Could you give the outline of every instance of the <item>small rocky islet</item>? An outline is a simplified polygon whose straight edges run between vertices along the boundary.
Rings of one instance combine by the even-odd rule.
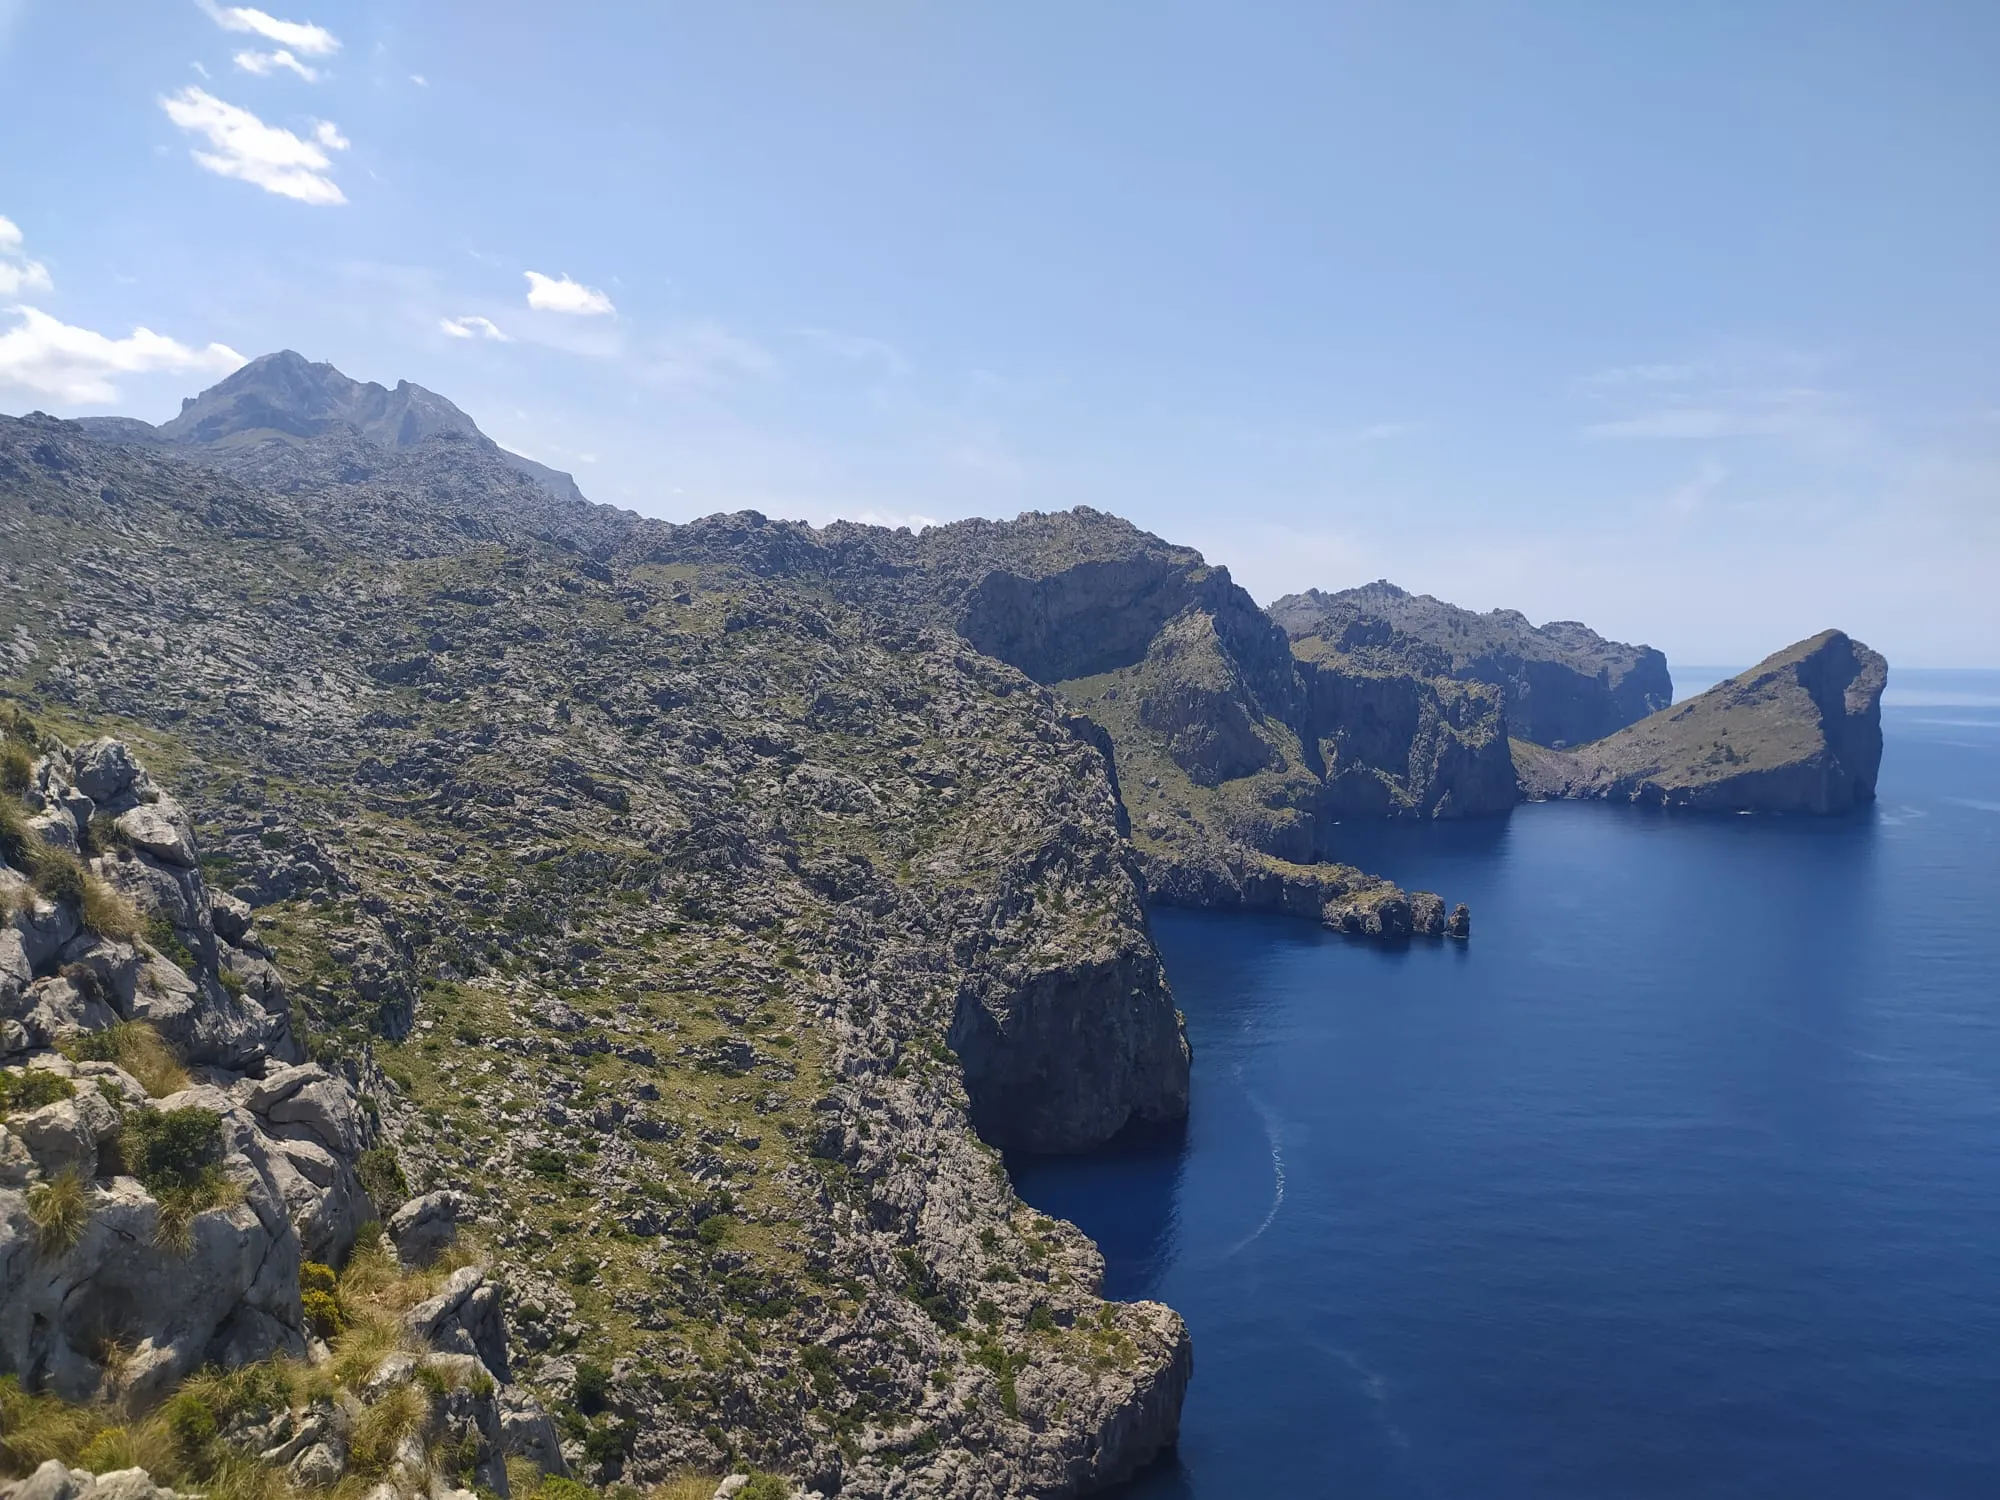
[[[1187,1111],[1189,1049],[1145,921],[1146,902],[1290,912],[1370,941],[1468,937],[1471,913],[1336,861],[1343,819],[1480,817],[1549,795],[1715,811],[1837,812],[1874,795],[1882,658],[1829,631],[1678,707],[1659,652],[1374,586],[1257,604],[1204,558],[1091,509],[905,531],[727,515],[676,526],[585,502],[569,477],[505,452],[434,392],[361,383],[288,352],[253,361],[158,428],[127,419],[0,418],[0,1472],[12,1500],[146,1500],[160,1491],[541,1496],[657,1486],[662,1496],[1063,1497],[1107,1488],[1173,1443],[1194,1351],[1171,1308],[1104,1301],[1097,1248],[1015,1198],[1000,1151],[1076,1152]]]

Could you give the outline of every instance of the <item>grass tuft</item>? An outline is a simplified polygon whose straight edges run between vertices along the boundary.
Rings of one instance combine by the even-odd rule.
[[[66,1253],[81,1237],[89,1222],[89,1188],[79,1172],[71,1169],[32,1189],[28,1197],[28,1213],[36,1231],[38,1247],[46,1256]]]
[[[121,1022],[103,1030],[72,1038],[61,1044],[61,1051],[73,1061],[110,1061],[125,1069],[153,1098],[163,1098],[189,1087],[189,1074],[155,1027],[144,1021]]]

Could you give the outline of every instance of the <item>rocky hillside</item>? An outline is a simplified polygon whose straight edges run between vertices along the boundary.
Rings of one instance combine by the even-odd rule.
[[[1332,594],[1314,590],[1276,600],[1269,611],[1301,656],[1354,673],[1446,677],[1497,688],[1508,731],[1516,738],[1551,747],[1594,741],[1671,704],[1673,693],[1665,657],[1655,649],[1608,641],[1576,621],[1555,621],[1536,628],[1516,610],[1496,610],[1482,614],[1449,605],[1428,595],[1413,596],[1385,580]]]
[[[186,791],[206,878],[251,906],[261,940],[292,976],[293,1033],[323,1066],[380,1068],[374,1103],[415,1190],[459,1189],[518,1305],[513,1376],[548,1400],[583,1479],[645,1483],[753,1462],[823,1490],[855,1495],[1071,1495],[1119,1479],[1172,1440],[1191,1359],[1185,1328],[1165,1307],[1103,1302],[1095,1247],[1015,1200],[994,1147],[1077,1149],[1185,1110],[1188,1055],[1146,926],[1108,762],[1056,695],[957,636],[839,583],[838,538],[736,516],[676,529],[558,501],[484,452],[442,434],[343,470],[344,432],[209,463],[40,418],[0,422],[0,665],[7,691],[62,733],[111,722]]]
[[[1515,745],[1524,793],[1534,797],[1598,798],[1708,811],[1836,813],[1873,800],[1882,747],[1880,704],[1888,669],[1883,657],[1835,629],[1796,644],[1681,705],[1659,712],[1594,744],[1566,752]]]
[[[115,738],[68,748],[15,712],[0,752],[0,1130],[0,1478],[27,1476],[15,1495],[151,1495],[157,1478],[264,1493],[327,1488],[349,1475],[408,1494],[435,1485],[480,1485],[497,1496],[567,1471],[556,1429],[537,1399],[511,1381],[502,1293],[456,1242],[457,1198],[445,1194],[404,1202],[404,1179],[380,1127],[367,1053],[331,1068],[307,1059],[292,1023],[288,989],[244,902],[209,887],[190,817]]]
[[[86,419],[81,425],[98,435],[120,441],[167,446],[207,455],[268,447],[293,448],[302,438],[342,438],[346,463],[368,466],[368,449],[407,451],[435,438],[456,439],[535,481],[556,498],[579,503],[583,498],[571,476],[499,447],[461,410],[441,395],[403,380],[392,390],[375,383],[354,381],[327,363],[313,363],[288,350],[255,359],[214,387],[184,401],[181,413],[158,427],[128,418]]]

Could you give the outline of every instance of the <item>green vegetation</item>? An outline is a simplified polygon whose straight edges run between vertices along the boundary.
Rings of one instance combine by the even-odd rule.
[[[120,1142],[126,1168],[159,1202],[158,1240],[163,1244],[184,1249],[191,1244],[192,1223],[200,1214],[242,1201],[242,1188],[222,1174],[221,1117],[215,1111],[194,1107],[163,1111],[147,1108],[128,1114]]]
[[[65,1041],[60,1049],[73,1061],[110,1061],[125,1069],[153,1098],[163,1098],[187,1088],[190,1080],[181,1062],[151,1023],[142,1020],[117,1023],[100,1031],[82,1034]],[[73,977],[75,983],[96,983],[95,975],[86,969]]]
[[[75,1089],[69,1080],[45,1069],[30,1069],[19,1072],[0,1072],[0,1116],[31,1111],[62,1099],[74,1097]]]
[[[384,1213],[392,1212],[410,1196],[406,1177],[393,1146],[385,1144],[365,1150],[357,1161],[357,1176],[377,1208]]]
[[[54,1255],[64,1253],[80,1239],[89,1221],[89,1185],[80,1173],[71,1169],[31,1189],[28,1199],[28,1212],[36,1231],[38,1244],[43,1253]]]

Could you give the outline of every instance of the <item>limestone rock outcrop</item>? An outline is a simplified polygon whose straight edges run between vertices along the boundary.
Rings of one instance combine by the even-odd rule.
[[[0,856],[0,896],[12,913],[0,937],[0,1159],[13,1164],[0,1179],[0,1369],[79,1401],[103,1392],[112,1378],[103,1351],[120,1350],[117,1389],[143,1401],[207,1362],[227,1366],[306,1349],[298,1279],[301,1260],[337,1260],[376,1212],[355,1171],[373,1132],[348,1081],[304,1060],[290,1025],[284,984],[245,920],[218,929],[186,812],[154,784],[124,742],[99,739],[72,749],[46,740],[21,793],[29,831]],[[178,1129],[178,1153],[143,1146],[154,1133]],[[18,1101],[60,1095],[32,1109]]]
[[[1597,739],[1672,703],[1672,687],[1665,657],[1653,648],[1608,641],[1577,621],[1555,621],[1536,628],[1519,611],[1500,609],[1481,614],[1380,582],[1332,593],[1311,590],[1275,600],[1269,610],[1303,658],[1344,664],[1349,670],[1481,683],[1496,689],[1510,734],[1540,745],[1573,745]]]
[[[1885,658],[1839,631],[1830,629],[1793,645],[1682,704],[1663,710],[1603,740],[1565,752],[1517,747],[1523,792],[1529,796],[1611,800],[1694,811],[1837,814],[1872,801],[1883,747],[1879,705],[1888,675]]]

